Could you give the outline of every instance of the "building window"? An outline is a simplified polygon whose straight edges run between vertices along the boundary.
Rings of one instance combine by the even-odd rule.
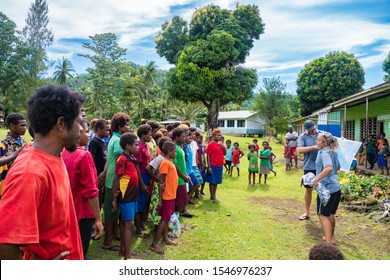
[[[234,120],[228,120],[227,123],[227,127],[234,127]]]
[[[237,127],[245,127],[245,120],[237,120]]]
[[[363,139],[367,140],[367,127],[368,129],[368,135],[372,135],[374,140],[376,141],[377,135],[377,118],[375,117],[371,117],[373,118],[368,118],[368,127],[366,124],[366,119],[361,119],[360,122],[360,139],[357,140]]]
[[[346,124],[345,134],[345,138],[350,140],[354,140],[355,136],[355,120],[350,120],[352,121],[347,121]]]
[[[223,120],[219,120],[218,123],[218,127],[222,128],[225,127],[225,121]]]

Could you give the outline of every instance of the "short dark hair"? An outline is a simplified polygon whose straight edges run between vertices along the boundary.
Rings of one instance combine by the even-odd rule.
[[[236,145],[236,143],[239,147],[239,143],[238,142],[234,142],[233,145]]]
[[[229,139],[225,141],[227,142],[225,143],[231,143],[231,140]]]
[[[148,124],[144,124],[140,125],[137,129],[137,134],[139,138],[142,138],[142,136],[147,134],[152,131],[152,127]]]
[[[20,122],[19,121],[27,119],[24,116],[19,113],[12,113],[8,115],[6,119],[6,122],[9,128],[11,124],[16,125]]]
[[[121,112],[121,113],[115,113],[111,120],[111,130],[114,132],[118,132],[121,127],[123,127],[130,122],[130,115],[129,117],[126,113]]]
[[[170,137],[164,136],[160,138],[159,141],[158,146],[159,144],[159,149],[162,151],[163,144],[167,141],[172,142],[172,139]]]
[[[149,120],[145,123],[151,126],[152,130],[159,129],[160,125],[155,121],[153,120]]]
[[[195,127],[189,127],[189,130],[192,132],[196,132],[197,130],[197,128]]]
[[[186,130],[182,128],[178,127],[176,128],[172,131],[172,139],[174,140],[177,138],[175,137],[180,137],[182,134],[186,132]]]
[[[100,119],[98,120],[97,120],[94,126],[94,130],[97,131],[99,129],[104,129],[105,127],[108,123],[109,122],[105,119]]]
[[[326,243],[324,242],[313,246],[309,253],[309,260],[344,260],[344,257],[341,251],[334,245],[330,243]]]
[[[255,149],[255,145],[253,144],[249,144],[248,147],[249,151],[252,147]]]
[[[80,114],[81,106],[85,99],[83,96],[76,92],[71,91],[64,86],[51,85],[39,88],[29,99],[28,102],[28,118],[30,122],[30,125],[35,134],[40,134],[44,136],[48,134],[57,122],[58,118],[63,117],[67,127],[70,131],[75,120]]]
[[[176,122],[172,124],[172,129],[173,129],[177,128],[180,124],[180,122]]]
[[[135,134],[128,132],[124,133],[123,133],[120,138],[120,146],[121,146],[124,151],[125,149],[127,144],[132,145],[134,144],[138,137]]]
[[[173,126],[174,125],[170,124],[166,126],[166,128],[168,131],[172,131],[173,130]]]
[[[176,144],[173,142],[169,141],[165,141],[163,145],[162,146],[162,152],[165,154],[169,153],[168,152],[176,149]]]

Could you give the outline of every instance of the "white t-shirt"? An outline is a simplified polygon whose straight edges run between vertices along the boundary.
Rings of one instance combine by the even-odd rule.
[[[197,154],[198,146],[197,142],[193,140],[190,144],[190,146],[192,153],[192,166],[195,167],[197,166]]]
[[[289,131],[286,135],[286,139],[290,140],[289,145],[291,146],[289,147],[297,147],[297,145],[298,133],[294,131],[291,134]],[[297,139],[295,140],[291,140],[291,139],[295,138]]]

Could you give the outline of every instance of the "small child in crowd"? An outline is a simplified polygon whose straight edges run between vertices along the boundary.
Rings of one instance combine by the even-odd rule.
[[[270,160],[271,152],[268,148],[269,145],[267,141],[263,141],[262,144],[263,150],[260,151],[260,157],[259,155],[260,160],[260,164],[259,181],[259,185],[261,182],[261,178],[264,173],[264,184],[266,184],[267,176],[270,172]]]
[[[255,147],[255,151],[258,157],[259,149],[258,140],[257,139],[253,139],[253,144]]]
[[[377,163],[381,170],[381,174],[384,174],[384,168],[386,168],[387,174],[388,176],[389,174],[389,169],[387,163],[387,159],[390,154],[389,151],[389,147],[388,140],[385,138],[383,138],[381,148],[378,153],[378,158]]]
[[[284,155],[286,167],[285,171],[290,171],[291,169],[291,163],[292,165],[291,159],[292,161],[291,154],[291,148],[289,144],[290,141],[287,139],[285,139],[284,151]]]
[[[131,245],[132,229],[134,225],[135,216],[138,211],[138,175],[136,167],[136,160],[134,156],[138,151],[138,139],[135,134],[128,132],[121,135],[120,140],[120,144],[123,150],[123,152],[118,159],[116,163],[116,168],[114,177],[112,190],[114,195],[113,200],[113,211],[117,212],[119,203],[120,212],[122,217],[120,224],[120,237],[121,241],[120,252],[124,257],[125,260],[130,259],[132,255],[131,250]]]
[[[249,185],[255,185],[255,177],[257,172],[258,174],[258,155],[255,149],[255,145],[254,144],[250,144],[248,147],[250,151],[249,152],[247,156],[248,158],[249,163],[248,170],[248,177]],[[251,178],[253,179],[251,182]]]
[[[244,155],[244,152],[239,149],[239,143],[237,142],[235,142],[233,146],[234,146],[234,148],[232,152],[232,164],[230,174],[232,177],[233,168],[236,168],[238,176],[240,176],[240,172],[239,168],[240,162],[240,157],[241,159]]]
[[[226,140],[226,149],[225,162],[224,166],[225,168],[225,172],[231,175],[232,167],[231,168],[232,160],[232,152],[234,148],[235,147],[231,146],[231,140]]]
[[[268,146],[268,148],[270,151],[270,171],[274,173],[274,176],[276,176],[276,171],[273,170],[273,163],[276,157],[276,156],[272,151],[272,147],[270,146]]]

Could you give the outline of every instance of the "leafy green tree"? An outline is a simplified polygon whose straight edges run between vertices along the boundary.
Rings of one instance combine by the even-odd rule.
[[[30,5],[28,16],[26,20],[26,24],[22,31],[22,37],[27,47],[27,61],[25,65],[25,68],[29,76],[29,86],[33,89],[39,85],[44,73],[48,67],[46,63],[47,61],[47,57],[46,48],[52,44],[54,36],[52,31],[48,27],[49,20],[48,13],[48,5],[46,0],[36,0]]]
[[[62,85],[66,85],[69,78],[72,77],[73,77],[71,73],[76,71],[73,68],[72,62],[68,59],[63,57],[62,60],[62,61],[58,59],[57,64],[55,67],[53,75],[53,79],[59,84]]]
[[[125,88],[125,83],[122,77],[123,74],[128,72],[131,67],[129,63],[125,62],[126,49],[119,47],[116,41],[116,35],[112,33],[105,33],[101,34],[97,34],[93,36],[89,36],[92,42],[83,43],[83,47],[93,52],[90,54],[77,54],[80,56],[90,59],[94,63],[94,67],[87,68],[88,76],[92,83],[92,88],[90,91],[86,91],[87,99],[94,103],[93,107],[98,109],[100,119],[103,115],[103,113],[110,113],[110,109],[115,109],[115,105]]]
[[[257,6],[253,5],[242,6],[238,4],[235,11],[222,9],[214,5],[210,5],[195,11],[188,28],[186,22],[176,15],[171,22],[167,22],[162,25],[162,30],[156,38],[156,44],[157,52],[175,66],[168,71],[166,85],[171,97],[186,102],[201,102],[207,109],[207,123],[209,129],[216,128],[219,108],[231,102],[240,103],[252,97],[252,91],[257,83],[256,70],[242,67],[255,39],[258,39],[265,29]]]
[[[383,71],[387,73],[386,75],[385,73],[384,80],[386,81],[390,81],[390,51],[387,57],[384,61],[382,67]]]
[[[266,78],[263,79],[263,87],[260,88],[259,92],[255,95],[253,103],[252,110],[258,111],[260,115],[265,122],[265,126],[270,130],[276,132],[285,130],[290,122],[292,113],[291,112],[290,102],[293,98],[286,90],[287,84],[281,82],[279,77],[277,78],[274,77],[270,79]]]
[[[343,52],[331,52],[324,57],[316,58],[304,67],[298,75],[297,84],[297,94],[301,103],[301,114],[305,116],[320,108],[324,107],[330,103],[345,97],[356,93],[362,90],[362,87],[365,82],[364,75],[364,71],[361,65],[354,55]]]

